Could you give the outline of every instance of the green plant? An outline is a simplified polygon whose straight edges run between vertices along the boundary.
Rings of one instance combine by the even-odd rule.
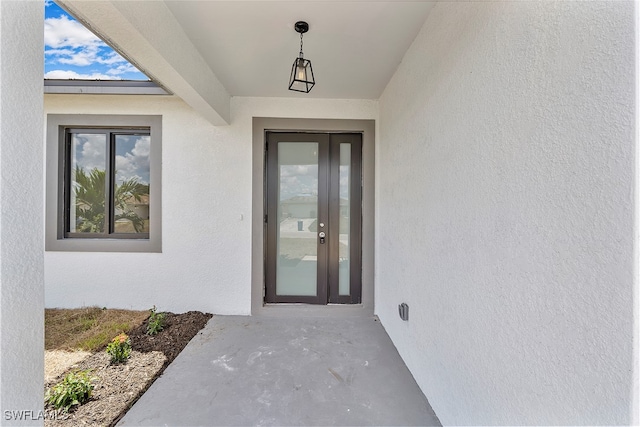
[[[61,409],[66,412],[74,406],[78,406],[87,401],[90,397],[94,386],[92,382],[97,379],[90,376],[90,371],[84,371],[72,372],[66,375],[62,381],[49,389],[45,396],[45,402],[57,409]]]
[[[126,361],[130,357],[131,351],[131,343],[130,339],[126,334],[122,333],[114,338],[107,346],[106,351],[111,357],[111,363],[121,363]]]
[[[158,313],[156,310],[155,304],[152,309],[149,310],[150,314],[147,326],[147,334],[152,336],[163,330],[165,325],[166,313],[162,312]]]

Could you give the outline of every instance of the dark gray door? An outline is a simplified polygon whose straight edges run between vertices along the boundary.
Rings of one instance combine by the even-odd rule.
[[[326,304],[331,303],[354,304],[361,302],[361,166],[362,134],[267,132],[266,158],[265,271],[265,302]]]

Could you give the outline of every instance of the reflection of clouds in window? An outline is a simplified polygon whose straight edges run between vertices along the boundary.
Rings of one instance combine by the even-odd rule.
[[[308,196],[317,195],[318,189],[318,165],[280,165],[280,199],[283,200],[298,196]]]
[[[349,175],[350,171],[350,166],[340,166],[340,198],[349,198],[350,187],[349,189],[350,179]]]
[[[106,140],[104,134],[74,134],[72,139],[74,156],[73,157],[73,166],[78,166],[86,171],[90,171],[96,168],[100,170],[105,170],[106,158]]]
[[[116,179],[118,183],[135,178],[142,184],[149,184],[150,162],[150,136],[128,135],[118,135],[116,139]]]
[[[281,177],[296,176],[304,176],[306,175],[316,177],[318,173],[318,169],[317,165],[281,165]]]

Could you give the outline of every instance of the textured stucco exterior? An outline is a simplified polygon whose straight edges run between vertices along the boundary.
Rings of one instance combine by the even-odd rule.
[[[43,247],[43,165],[41,155],[42,137],[43,15],[41,2],[0,1],[0,155],[0,307],[0,425],[42,425],[43,394],[44,294]]]
[[[49,251],[45,253],[47,307],[74,307],[86,305],[143,309],[156,305],[161,309],[177,312],[200,310],[220,314],[251,314],[251,244],[252,190],[252,117],[259,117],[376,119],[377,102],[365,100],[318,100],[267,98],[232,98],[232,123],[228,126],[214,126],[176,96],[45,95],[45,113],[66,114],[135,114],[162,115],[162,253],[94,253]]]
[[[634,2],[438,2],[378,101],[269,98],[231,98],[229,126],[216,126],[176,96],[45,95],[45,114],[137,114],[162,116],[162,253],[117,253],[45,252],[47,307],[101,306],[144,309],[154,305],[170,311],[202,310],[220,314],[251,314],[252,218],[258,208],[251,198],[255,178],[252,124],[253,117],[376,120],[375,191],[375,310],[443,425],[637,424],[637,337],[634,333],[634,288],[637,296],[638,262],[633,250],[638,248],[635,146],[636,130],[635,68],[637,63]],[[2,187],[2,320],[5,315],[5,199]],[[2,16],[3,128],[5,109],[5,20]],[[397,306],[404,301],[410,305],[409,322],[399,320]],[[25,361],[10,361],[17,367],[39,362],[26,346]],[[4,131],[0,166],[5,177]],[[19,226],[32,223],[20,217]]]
[[[632,422],[634,243],[634,63],[634,6],[632,2],[441,2],[436,5],[380,100],[379,150],[376,156],[378,177],[376,312],[444,425],[618,425]],[[410,321],[399,320],[397,304],[410,303]]]

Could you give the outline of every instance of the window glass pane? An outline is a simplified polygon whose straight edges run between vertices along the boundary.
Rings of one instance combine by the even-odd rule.
[[[351,183],[350,179],[351,173],[351,144],[347,143],[340,143],[340,166],[339,170],[340,178],[340,206],[339,229],[339,295],[350,295],[350,195]]]
[[[318,142],[278,142],[278,169],[279,191],[277,241],[278,260],[276,270],[276,295],[313,296],[317,295],[317,239],[318,191]]]
[[[77,133],[71,134],[70,157],[71,166],[70,175],[69,200],[69,231],[75,233],[105,233],[105,187],[106,153],[107,147],[105,134],[89,134]]]
[[[114,205],[114,233],[149,233],[150,220],[149,216],[150,166],[150,135],[132,135],[115,135],[115,172]]]

